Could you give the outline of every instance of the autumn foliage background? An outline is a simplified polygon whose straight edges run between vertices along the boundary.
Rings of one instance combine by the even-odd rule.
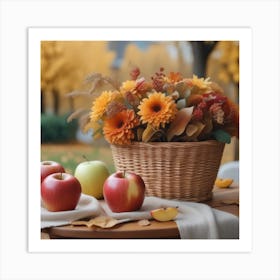
[[[83,152],[93,159],[98,158],[102,159],[113,168],[110,152],[105,141],[100,140],[89,144],[82,144],[77,141],[75,128],[71,127],[65,120],[72,112],[81,107],[91,107],[92,100],[84,96],[75,96],[75,90],[82,88],[86,77],[93,72],[99,72],[120,82],[128,79],[130,70],[136,66],[140,68],[143,76],[150,77],[161,67],[165,68],[166,72],[179,72],[186,77],[192,77],[193,73],[201,77],[211,77],[212,81],[217,82],[224,90],[226,94],[232,101],[239,103],[239,45],[237,41],[164,42],[152,42],[140,45],[144,42],[118,42],[124,44],[121,54],[117,42],[93,41],[42,41],[41,46],[41,106],[42,120],[48,119],[45,128],[49,126],[48,120],[52,117],[55,124],[60,117],[61,125],[58,129],[61,133],[72,129],[70,138],[65,138],[70,144],[52,144],[57,141],[42,141],[47,143],[42,143],[41,159],[57,160],[63,163],[72,171],[77,163],[84,160],[81,155]],[[238,143],[233,140],[231,145],[227,145],[222,162],[238,159]],[[53,140],[57,135],[53,131]]]

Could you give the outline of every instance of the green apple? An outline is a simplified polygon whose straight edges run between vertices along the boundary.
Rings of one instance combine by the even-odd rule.
[[[79,164],[76,168],[74,175],[77,178],[81,185],[82,193],[93,196],[97,199],[99,199],[103,198],[103,185],[105,181],[110,174],[108,169],[105,163],[101,161],[95,160],[93,161],[86,161]]]

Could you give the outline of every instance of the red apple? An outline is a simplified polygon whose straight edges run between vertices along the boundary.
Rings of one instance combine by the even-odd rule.
[[[62,211],[74,210],[77,205],[81,195],[81,186],[79,182],[73,175],[65,173],[56,173],[49,175],[45,178],[41,184],[41,197],[44,205],[46,209],[53,212]]]
[[[103,189],[103,193],[105,201],[113,212],[127,212],[134,211],[140,209],[143,203],[145,195],[145,185],[143,179],[138,175],[132,172],[119,172],[114,173],[108,177],[104,183]]]
[[[60,164],[54,161],[42,161],[41,164],[41,182],[49,175],[51,174],[60,172],[64,173],[65,171],[64,167]]]

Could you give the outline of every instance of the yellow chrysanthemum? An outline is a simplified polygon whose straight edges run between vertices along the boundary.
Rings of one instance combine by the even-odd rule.
[[[136,86],[136,81],[134,80],[130,80],[123,82],[121,88],[120,86],[120,91],[123,95],[128,92],[133,92],[135,90]]]
[[[116,92],[108,91],[103,91],[101,95],[94,100],[91,110],[90,118],[92,122],[95,122],[102,118],[104,114],[109,103],[113,101],[117,96],[118,95]]]
[[[156,128],[163,127],[172,120],[173,120],[177,112],[176,105],[174,101],[170,96],[166,96],[160,92],[155,92],[142,100],[141,104],[138,107],[139,111],[138,113],[141,117],[141,122],[149,124]]]
[[[211,84],[210,79],[209,77],[205,79],[203,78],[199,78],[195,75],[192,76],[194,77],[190,80],[191,86],[195,87],[193,86],[197,86],[196,87],[203,90],[208,88]]]
[[[130,144],[132,139],[134,139],[134,133],[132,129],[138,125],[139,125],[139,121],[135,114],[133,110],[124,110],[105,120],[104,123],[103,131],[105,139],[110,143],[115,144],[121,145],[126,144]]]

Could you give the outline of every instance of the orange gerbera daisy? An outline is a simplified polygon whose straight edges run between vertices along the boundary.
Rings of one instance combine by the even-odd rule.
[[[123,145],[124,144],[130,144],[132,139],[134,139],[134,135],[133,128],[139,125],[139,120],[136,116],[133,110],[124,110],[105,120],[104,123],[103,131],[105,139],[110,143],[115,144]]]
[[[173,120],[177,112],[176,105],[174,101],[170,96],[166,96],[160,92],[156,92],[149,95],[148,98],[144,98],[141,103],[138,107],[139,111],[138,113],[141,117],[141,122],[149,124],[156,128],[163,127],[172,120]]]
[[[109,103],[115,99],[120,94],[117,92],[107,91],[103,91],[101,95],[94,100],[91,110],[91,112],[90,116],[91,122],[95,122],[102,118],[104,114]]]

